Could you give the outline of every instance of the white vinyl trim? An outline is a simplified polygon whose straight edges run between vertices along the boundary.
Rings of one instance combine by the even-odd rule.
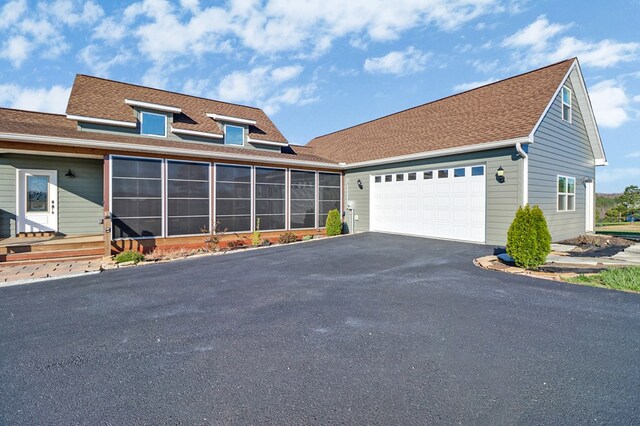
[[[83,116],[75,115],[66,115],[66,118],[72,120],[83,122],[101,124],[123,127],[136,128],[138,123],[123,121],[106,119],[100,118]]]
[[[189,130],[185,129],[175,128],[171,125],[171,132],[175,134],[182,134],[201,137],[210,138],[222,139],[224,136],[220,134],[216,134],[212,133]]]
[[[206,113],[207,116],[217,121],[221,121],[240,124],[252,125],[256,125],[258,123],[254,120],[241,118],[223,115],[212,113]]]
[[[283,142],[280,142],[272,141],[255,139],[248,137],[246,142],[257,144],[268,145],[285,147],[289,145],[288,144]]]
[[[492,149],[515,146],[516,143],[526,144],[531,143],[527,137],[518,138],[459,147],[438,150],[385,158],[360,162],[343,165],[341,163],[343,169],[350,169],[398,162],[415,160],[464,153],[482,151]]]
[[[181,108],[170,106],[140,101],[128,99],[125,99],[125,103],[128,105],[143,108],[154,110],[167,112],[174,113],[181,113]]]

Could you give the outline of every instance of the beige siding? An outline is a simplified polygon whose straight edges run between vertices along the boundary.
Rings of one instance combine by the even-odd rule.
[[[15,234],[16,196],[16,169],[34,169],[57,170],[58,174],[58,210],[59,232],[65,234],[102,233],[102,226],[98,222],[102,215],[102,193],[103,187],[102,166],[103,160],[44,156],[9,154],[1,154],[0,159],[0,237],[7,237]],[[64,177],[70,168],[75,174],[76,178]]]
[[[585,232],[586,223],[584,178],[595,179],[595,167],[594,156],[588,138],[582,114],[578,106],[573,86],[579,84],[577,73],[574,69],[566,85],[572,90],[572,102],[573,112],[571,124],[562,120],[561,91],[557,96],[534,136],[534,143],[529,146],[529,204],[539,205],[545,214],[553,240],[558,241],[576,236]],[[557,178],[558,174],[576,178],[576,192],[575,201],[576,207],[574,212],[557,212]]]
[[[355,201],[355,214],[359,218],[355,223],[355,232],[368,231],[370,214],[369,209],[369,198],[370,176],[379,174],[412,171],[420,171],[435,168],[454,167],[462,165],[486,164],[487,185],[486,220],[486,244],[506,244],[506,233],[520,202],[519,180],[521,163],[517,158],[515,148],[503,149],[416,161],[398,163],[346,171],[344,192],[345,206],[347,200]],[[495,173],[501,165],[505,171],[505,182],[501,184],[496,181]],[[353,222],[348,210],[346,220],[349,225]],[[363,184],[363,189],[358,188],[357,182],[359,178]]]

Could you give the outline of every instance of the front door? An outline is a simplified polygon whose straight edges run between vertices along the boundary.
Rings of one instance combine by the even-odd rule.
[[[17,232],[56,232],[58,229],[58,207],[57,196],[58,192],[57,181],[57,171],[53,170],[43,170],[21,169],[17,171],[17,186],[18,190],[17,205]]]

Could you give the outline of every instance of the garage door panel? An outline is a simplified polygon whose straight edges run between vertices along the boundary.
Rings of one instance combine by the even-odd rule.
[[[408,174],[393,174],[391,182],[386,182],[383,174],[380,182],[375,182],[372,178],[371,203],[371,226],[372,230],[469,241],[484,242],[485,238],[486,196],[486,179],[483,166],[469,166],[464,168],[448,169],[439,169],[426,173],[416,170],[416,180],[408,180]],[[482,175],[472,176],[472,167],[482,167]],[[431,175],[431,179],[424,178]],[[402,175],[402,180],[397,179]]]

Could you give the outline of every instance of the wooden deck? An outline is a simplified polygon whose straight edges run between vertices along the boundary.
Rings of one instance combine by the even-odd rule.
[[[70,236],[64,235],[29,237],[13,237],[0,239],[0,262],[12,262],[36,260],[46,261],[55,259],[74,258],[101,257],[104,253],[104,241],[102,234],[90,234],[88,235],[74,235]]]

